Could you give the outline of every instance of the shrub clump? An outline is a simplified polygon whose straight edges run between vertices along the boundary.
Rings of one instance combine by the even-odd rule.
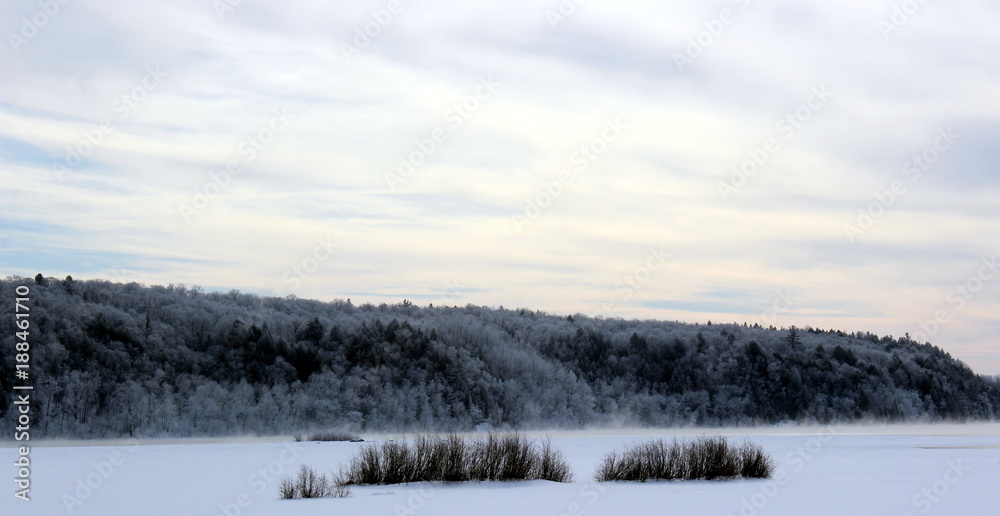
[[[329,479],[323,474],[319,474],[311,468],[302,464],[297,477],[284,479],[279,486],[279,494],[281,499],[320,498],[332,497],[339,498],[344,498],[350,495],[350,489],[339,479]]]
[[[345,485],[379,485],[426,481],[458,482],[469,481],[481,481],[548,480],[558,482],[570,482],[572,476],[561,452],[553,448],[550,441],[546,440],[539,444],[517,433],[497,434],[491,433],[483,437],[465,438],[454,434],[442,437],[418,436],[408,443],[391,441],[365,446],[351,461],[341,476]]]
[[[723,437],[708,437],[704,436],[689,442],[680,442],[675,439],[669,443],[662,440],[651,441],[630,446],[622,452],[612,452],[605,456],[598,467],[595,477],[597,481],[696,480],[726,480],[742,478],[769,478],[774,472],[774,461],[760,446],[747,441],[737,446],[731,444]]]

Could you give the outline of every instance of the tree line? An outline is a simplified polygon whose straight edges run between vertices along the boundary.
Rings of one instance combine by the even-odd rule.
[[[417,306],[407,301],[391,305],[265,297],[236,291],[206,293],[201,288],[39,277],[7,277],[0,284],[10,300],[17,284],[31,284],[34,434],[49,437],[193,436],[290,433],[329,428],[395,431],[557,427],[574,428],[590,425],[748,425],[795,421],[806,422],[992,420],[1000,414],[1000,382],[976,373],[934,345],[867,333],[814,329],[780,329],[738,324],[705,324],[556,315],[525,309]],[[0,384],[9,393],[14,375],[14,320],[1,318]],[[0,397],[0,414],[13,418],[9,397]]]

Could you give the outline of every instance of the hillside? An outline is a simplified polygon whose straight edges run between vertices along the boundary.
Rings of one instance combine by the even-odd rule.
[[[522,428],[597,425],[749,425],[794,420],[820,422],[996,419],[1000,413],[1000,387],[933,345],[858,332],[762,328],[733,324],[694,324],[549,315],[531,310],[475,307],[418,307],[410,303],[355,306],[348,301],[325,302],[261,297],[237,292],[207,294],[196,288],[53,279],[8,278],[0,283],[6,299],[13,299],[16,284],[29,285],[33,398],[32,437],[180,436],[285,433],[336,427],[362,430],[471,429],[481,425]],[[1,318],[0,382],[7,393],[14,377],[15,322],[12,316]],[[13,421],[10,396],[0,398],[0,414]]]

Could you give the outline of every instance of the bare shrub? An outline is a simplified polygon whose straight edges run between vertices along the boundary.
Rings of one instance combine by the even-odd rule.
[[[571,478],[569,468],[560,452],[554,449],[548,440],[539,445],[519,433],[491,434],[478,438],[464,438],[453,434],[442,437],[418,436],[411,443],[389,442],[368,445],[352,458],[342,475],[344,484],[362,485],[389,484],[423,481],[455,482],[493,480],[504,481],[540,479],[567,483]]]
[[[293,499],[297,498],[296,493],[297,493],[295,481],[291,478],[286,478],[281,481],[279,488],[279,494],[281,499]]]
[[[680,442],[675,439],[668,444],[663,439],[631,445],[621,452],[612,452],[606,455],[598,466],[595,476],[596,481],[692,480],[698,479],[717,480],[744,478],[769,478],[773,472],[774,462],[759,446],[748,441],[737,447],[732,445],[723,437],[701,437],[689,442]]]
[[[344,477],[345,481],[351,484],[365,485],[370,484],[380,484],[383,478],[382,469],[382,457],[380,452],[380,448],[376,445],[369,445],[364,447],[352,458],[348,467],[347,473]]]
[[[572,475],[561,451],[553,447],[551,443],[551,439],[547,439],[541,443],[538,461],[536,465],[537,469],[533,476],[539,478],[557,482],[568,482],[572,480]]]
[[[724,437],[718,436],[714,437],[702,437],[693,442],[684,445],[684,456],[690,470],[685,474],[685,479],[732,479],[738,477],[740,472],[740,462],[741,458],[737,448],[732,447]]]
[[[741,475],[745,478],[769,478],[774,474],[775,464],[773,458],[766,454],[760,446],[746,440],[741,446],[739,450],[741,461]]]
[[[350,492],[348,487],[342,482],[330,479],[324,474],[319,474],[312,468],[302,465],[296,478],[284,478],[279,486],[279,494],[282,499],[316,498],[335,497],[343,498],[349,496]]]

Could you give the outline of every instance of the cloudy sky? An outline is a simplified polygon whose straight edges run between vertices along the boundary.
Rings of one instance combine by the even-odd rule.
[[[0,269],[4,274],[109,279],[362,302],[530,307],[556,313],[808,326],[912,336],[938,344],[982,373],[1000,374],[1000,263],[1000,211],[997,207],[1000,124],[1000,4],[984,0],[918,3],[912,0],[648,2],[568,1],[304,1],[224,0],[51,2],[3,2],[0,13],[6,43],[0,53]]]

